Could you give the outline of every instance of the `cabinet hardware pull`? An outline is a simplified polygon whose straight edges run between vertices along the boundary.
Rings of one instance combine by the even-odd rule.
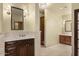
[[[11,50],[17,48],[15,47],[11,47],[13,48],[9,48],[6,50]]]
[[[14,44],[16,42],[9,42],[6,44]]]

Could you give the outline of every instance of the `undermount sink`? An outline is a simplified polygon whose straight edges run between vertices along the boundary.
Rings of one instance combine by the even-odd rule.
[[[25,39],[34,38],[34,35],[26,34],[20,34],[18,35],[14,35],[6,36],[5,39],[6,43],[8,41],[20,40]]]
[[[27,35],[19,35],[19,37],[25,37]]]

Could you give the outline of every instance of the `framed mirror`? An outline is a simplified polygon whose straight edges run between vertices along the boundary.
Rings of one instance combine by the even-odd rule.
[[[22,9],[15,7],[12,6],[11,9],[11,30],[23,30],[24,28],[24,24],[23,26],[24,22],[23,13],[23,9]]]
[[[71,32],[72,30],[72,21],[70,20],[66,20],[65,23],[65,32]]]

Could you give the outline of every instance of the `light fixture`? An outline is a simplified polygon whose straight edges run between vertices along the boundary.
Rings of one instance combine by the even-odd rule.
[[[27,9],[28,10],[24,10],[24,17],[28,16],[29,14],[29,10]]]
[[[8,10],[7,14],[10,15],[11,14]]]
[[[45,9],[51,4],[47,3],[40,3],[39,6],[39,8],[44,9]]]
[[[6,12],[9,16],[11,13],[11,6],[8,5],[6,9]]]

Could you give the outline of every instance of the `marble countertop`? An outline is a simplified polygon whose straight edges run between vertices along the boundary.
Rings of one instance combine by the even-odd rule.
[[[18,38],[14,37],[8,37],[4,38],[4,40],[5,42],[10,41],[21,40],[25,39],[36,38],[33,36],[26,36],[24,37],[16,37]]]
[[[71,36],[73,35],[70,34],[60,34],[60,35]]]
[[[17,34],[9,33],[11,34],[4,35],[0,35],[0,41],[7,42],[8,41],[12,41],[25,39],[35,38],[34,33],[29,33],[31,34],[27,33],[23,34],[22,33],[20,34],[19,34],[15,33]]]

